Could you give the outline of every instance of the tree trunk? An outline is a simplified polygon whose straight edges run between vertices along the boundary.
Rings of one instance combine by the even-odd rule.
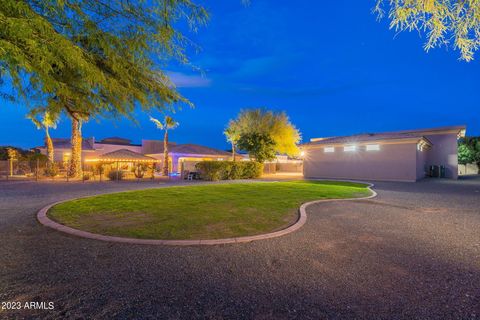
[[[80,177],[82,173],[81,159],[82,151],[82,146],[81,125],[81,121],[74,118],[72,118],[72,123],[71,146],[71,151],[70,168],[69,173],[70,177]]]
[[[169,161],[168,142],[168,130],[165,130],[164,141],[164,154],[163,169],[162,169],[164,177],[169,175]]]
[[[235,151],[236,153],[235,147],[235,143],[232,142],[232,154],[233,162],[237,161],[236,160],[236,158]]]
[[[54,148],[52,140],[49,134],[49,130],[47,126],[45,129],[46,135],[47,157],[48,161],[48,165],[49,165],[53,164],[54,160]]]

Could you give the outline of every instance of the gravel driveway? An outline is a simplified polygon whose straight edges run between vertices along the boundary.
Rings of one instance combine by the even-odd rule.
[[[334,319],[357,318],[374,319],[480,319],[480,178],[456,181],[428,180],[417,183],[376,183],[375,189],[380,195],[372,200],[326,203],[309,207],[307,224],[300,230],[284,237],[244,244],[223,245],[208,247],[172,247],[117,244],[72,237],[41,226],[35,219],[36,210],[51,202],[76,196],[159,186],[151,183],[50,183],[0,182],[0,301],[39,302],[54,302],[54,310],[34,310],[0,311],[0,318],[87,318],[238,319]]]

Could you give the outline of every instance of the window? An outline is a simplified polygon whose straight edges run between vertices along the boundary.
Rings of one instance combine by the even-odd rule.
[[[325,147],[324,150],[325,153],[330,153],[334,152],[334,147]]]
[[[356,151],[356,147],[355,145],[351,145],[349,146],[344,146],[344,152],[352,152]]]
[[[373,144],[369,145],[366,145],[366,150],[369,151],[376,151],[380,150],[380,146],[377,144]]]

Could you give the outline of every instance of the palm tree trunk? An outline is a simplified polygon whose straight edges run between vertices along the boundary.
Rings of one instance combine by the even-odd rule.
[[[54,148],[52,140],[49,134],[49,130],[48,125],[46,128],[45,126],[46,138],[47,153],[48,165],[49,165],[53,164],[54,160]]]
[[[81,125],[81,121],[72,117],[72,123],[71,144],[72,148],[71,151],[71,155],[69,175],[72,177],[80,177],[82,172],[81,161],[82,146]]]
[[[168,130],[165,130],[164,141],[164,154],[163,169],[162,169],[164,177],[169,175],[169,160],[168,141]]]

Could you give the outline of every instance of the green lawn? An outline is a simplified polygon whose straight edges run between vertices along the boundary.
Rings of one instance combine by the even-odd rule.
[[[295,222],[298,217],[298,208],[302,203],[319,199],[361,197],[371,194],[366,185],[355,183],[323,181],[295,181],[293,182],[269,182],[201,185],[182,187],[171,187],[119,193],[76,200],[57,205],[49,211],[48,216],[58,222],[79,229],[101,234],[147,239],[213,239],[261,234],[282,229]]]

